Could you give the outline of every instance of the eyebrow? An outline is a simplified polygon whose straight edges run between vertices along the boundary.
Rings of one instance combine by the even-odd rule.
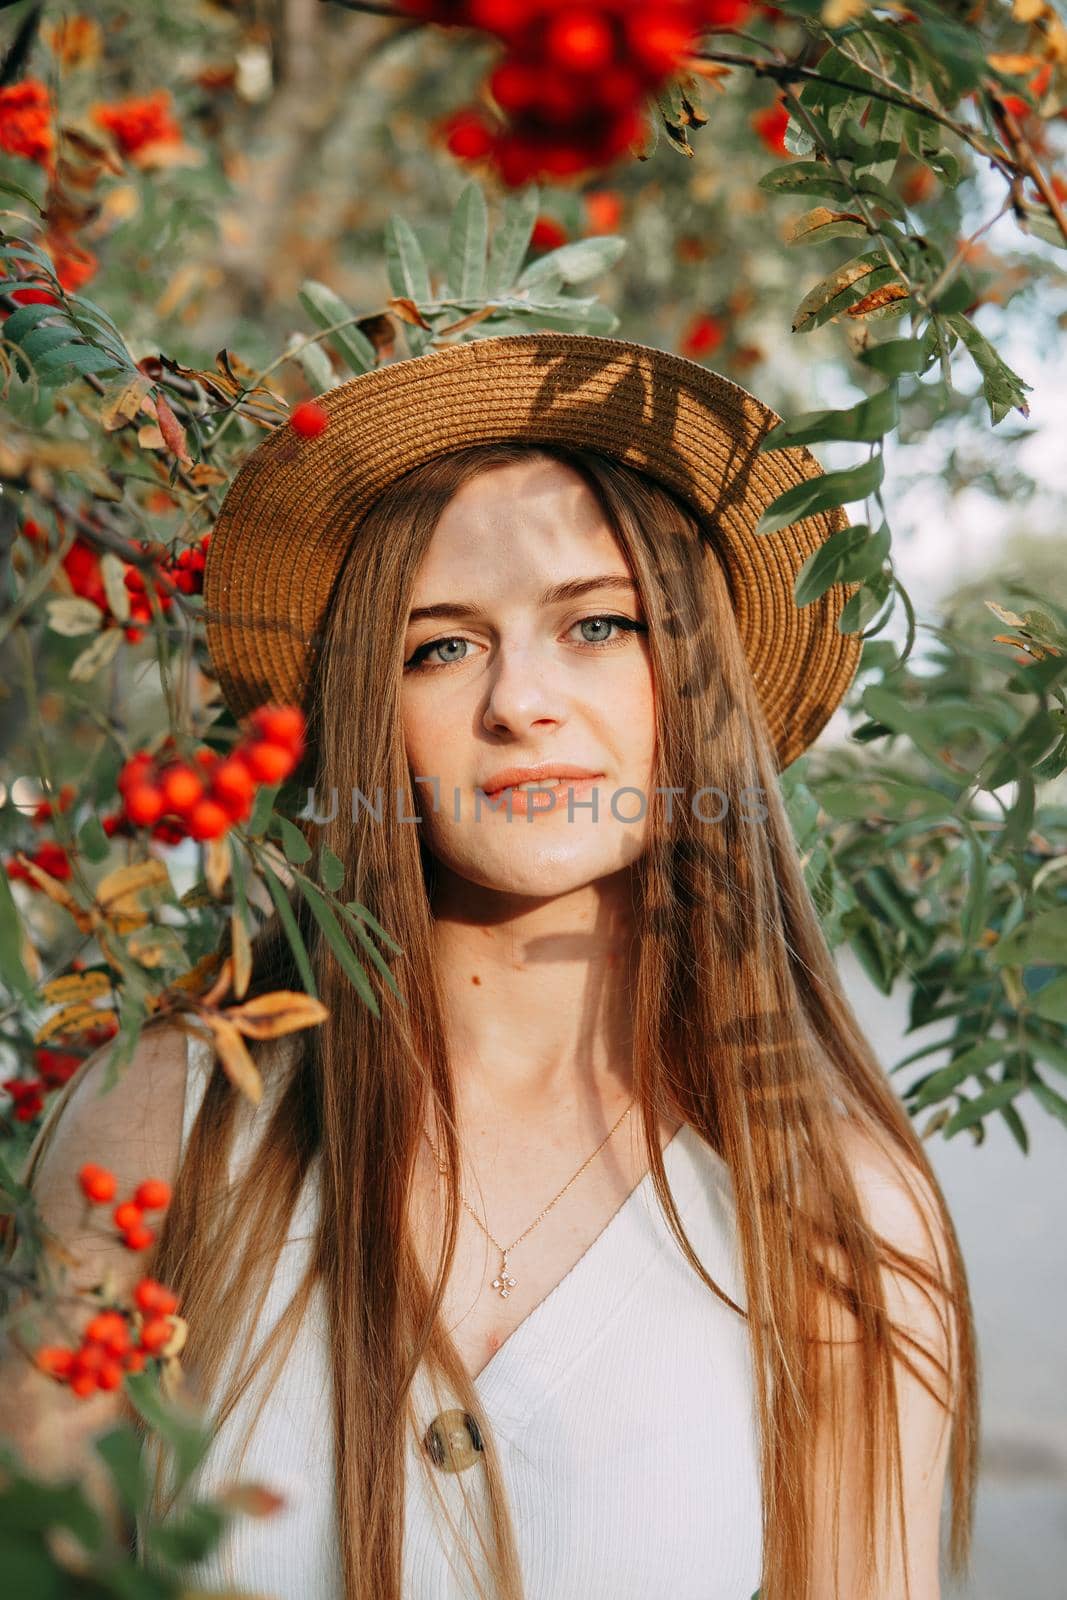
[[[581,579],[573,579],[546,589],[540,597],[540,606],[544,608],[578,598],[592,591],[608,589],[633,595],[637,593],[637,586],[633,579],[617,574],[610,574]],[[409,625],[424,619],[459,618],[476,619],[483,614],[480,607],[469,601],[447,601],[411,610],[408,620]]]

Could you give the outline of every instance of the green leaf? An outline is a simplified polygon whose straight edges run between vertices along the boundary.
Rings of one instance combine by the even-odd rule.
[[[371,960],[387,984],[402,1003],[406,1003],[394,976],[370,936],[361,918],[353,913],[346,904],[340,907],[346,922],[350,926]]]
[[[547,253],[527,266],[518,280],[518,287],[532,287],[554,277],[571,284],[587,281],[609,269],[625,252],[628,240],[620,236],[604,235],[574,241]]]
[[[774,533],[812,514],[853,501],[864,499],[879,487],[884,477],[884,459],[880,452],[868,461],[844,470],[822,473],[793,486],[775,499],[765,510],[753,530],[758,534]]]
[[[349,913],[358,917],[369,924],[372,930],[381,941],[386,944],[397,954],[402,954],[402,949],[391,937],[366,907],[355,900],[345,902],[344,909]]]
[[[335,892],[340,889],[344,880],[345,870],[344,863],[330,850],[325,846],[321,846],[319,856],[319,879],[328,890]]]
[[[418,306],[433,299],[428,266],[418,239],[409,223],[400,215],[392,214],[386,226],[385,235],[385,253],[388,278],[394,295],[412,299]],[[405,339],[413,355],[422,354],[432,338],[431,332],[404,323],[403,327]]]
[[[796,193],[817,194],[844,201],[850,199],[850,191],[847,184],[833,175],[827,162],[814,161],[792,161],[773,168],[758,179],[758,187],[769,193]]]
[[[380,1016],[379,1006],[364,969],[356,957],[329,903],[306,880],[298,879],[298,888],[308,903],[312,912],[330,947],[363,1001],[376,1017]]]
[[[60,386],[88,374],[112,373],[123,369],[123,364],[113,355],[101,349],[82,343],[68,343],[46,353],[39,363],[35,363],[34,370],[39,380],[51,386]]]
[[[1000,939],[990,952],[990,960],[997,965],[1025,966],[1034,964],[1058,965],[1067,960],[1067,906],[1045,911],[1017,927]]]
[[[0,978],[7,989],[32,1005],[35,1001],[34,987],[26,971],[21,957],[22,941],[22,927],[21,918],[12,894],[9,880],[5,872],[0,871]]]
[[[928,358],[922,341],[908,338],[890,339],[878,345],[870,346],[858,354],[859,360],[888,378],[894,378],[906,373],[921,373],[926,369]]]
[[[494,299],[505,294],[513,287],[523,264],[540,206],[540,192],[537,184],[530,184],[519,193],[508,197],[503,208],[503,222],[493,241],[488,273],[488,297]]]
[[[991,420],[994,426],[1012,409],[1018,409],[1024,417],[1029,417],[1029,407],[1024,398],[1024,391],[1031,391],[1033,386],[1027,383],[1006,364],[994,348],[969,319],[960,312],[946,317],[947,322],[957,333],[970,352],[983,378],[983,392],[989,408]]]
[[[78,848],[90,862],[98,863],[106,859],[111,851],[111,842],[103,828],[98,815],[93,813],[83,823],[77,834]]]
[[[1037,1015],[1046,1020],[1067,1025],[1067,973],[1044,985],[1033,998],[1033,1009]],[[1061,958],[1067,960],[1067,946],[1061,952]]]
[[[0,176],[0,192],[8,193],[32,205],[37,212],[43,215],[43,208],[31,191],[6,176]]]
[[[845,605],[837,620],[838,631],[845,634],[864,629],[882,610],[892,585],[892,578],[887,574],[877,572],[854,592]]]
[[[804,562],[797,575],[794,592],[797,606],[802,607],[817,599],[836,583],[864,580],[880,569],[889,550],[890,538],[888,526],[884,523],[873,536],[867,523],[850,525],[830,535],[819,549]]]
[[[180,1518],[153,1525],[147,1532],[147,1543],[153,1554],[179,1569],[187,1564],[202,1561],[216,1546],[230,1518],[213,1506],[202,1501],[189,1505]]]
[[[126,1373],[124,1385],[131,1402],[142,1417],[173,1452],[176,1472],[174,1488],[178,1493],[204,1458],[214,1436],[214,1427],[198,1419],[185,1408],[173,1404],[162,1396],[157,1377],[149,1370],[138,1373]]]
[[[987,1039],[959,1054],[946,1065],[914,1083],[907,1093],[912,1110],[919,1111],[953,1093],[964,1081],[975,1073],[986,1070],[1001,1061],[1011,1046],[1004,1039]]]
[[[336,349],[353,373],[357,375],[374,369],[377,364],[377,356],[373,344],[355,324],[357,313],[326,285],[311,279],[303,281],[297,297],[317,327],[323,329],[350,318],[351,326],[331,331],[328,342]]]
[[[140,1515],[147,1503],[148,1485],[142,1453],[142,1442],[129,1426],[122,1425],[94,1440],[94,1448],[105,1463],[122,1503],[135,1515]]]
[[[488,237],[488,215],[485,197],[479,184],[473,178],[464,186],[450,221],[447,266],[448,281],[453,296],[482,299],[486,292],[486,256]]]
[[[312,852],[310,844],[301,830],[287,818],[276,814],[274,821],[280,833],[284,852],[287,860],[295,865],[301,865],[310,859]]]
[[[794,445],[834,440],[857,442],[874,442],[896,427],[898,420],[897,388],[891,385],[848,409],[812,411],[784,420],[764,436],[758,448],[761,452]]]
[[[248,834],[254,838],[262,838],[266,833],[272,813],[273,805],[281,786],[279,783],[259,788],[247,825]]]
[[[1024,1084],[1016,1079],[994,1085],[972,1100],[966,1101],[953,1115],[945,1126],[944,1135],[946,1140],[963,1130],[980,1122],[986,1115],[1007,1105],[1023,1090]]]
[[[1030,1091],[1041,1106],[1050,1114],[1067,1125],[1067,1100],[1055,1090],[1034,1075],[1032,1075],[1029,1082]]]
[[[305,990],[313,998],[318,998],[312,967],[302,936],[284,886],[265,860],[260,859],[257,866],[266,883],[286,935]]]

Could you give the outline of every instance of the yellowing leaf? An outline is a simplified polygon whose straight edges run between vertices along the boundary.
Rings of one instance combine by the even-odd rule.
[[[104,667],[109,664],[116,654],[123,637],[121,629],[113,626],[101,631],[88,647],[81,651],[69,669],[68,676],[73,682],[88,682]]]
[[[259,1071],[238,1030],[233,1024],[220,1016],[203,1015],[203,1019],[210,1026],[216,1051],[224,1070],[231,1081],[254,1104],[259,1104],[262,1098],[263,1086]]]
[[[407,297],[392,297],[387,302],[389,309],[402,321],[408,324],[432,331],[432,325],[421,315],[414,301]]]
[[[121,867],[106,875],[97,886],[95,898],[103,916],[116,927],[116,931],[127,932],[147,921],[147,906],[158,901],[162,891],[170,887],[169,875],[164,865],[154,857],[144,861]]]
[[[227,1008],[226,1017],[244,1035],[258,1039],[273,1039],[288,1033],[319,1024],[329,1015],[327,1008],[319,1001],[302,992],[282,990],[255,997],[241,1006]]]
[[[107,393],[99,414],[99,421],[106,432],[115,431],[134,419],[140,410],[145,396],[153,386],[148,376],[140,375],[122,383]]]
[[[236,998],[240,999],[246,994],[251,975],[252,965],[251,945],[247,928],[243,919],[235,906],[231,914],[231,943],[233,963],[233,991]]]
[[[51,599],[47,604],[48,624],[52,630],[66,637],[75,637],[98,632],[104,620],[104,614],[100,607],[91,601],[83,598],[72,597]]]
[[[60,1004],[77,1000],[89,1000],[111,993],[112,983],[107,974],[101,972],[71,973],[52,980],[43,986],[40,992],[43,999],[50,1004]]]
[[[45,1042],[57,1034],[83,1032],[101,1019],[102,1014],[95,1009],[90,1002],[80,1001],[66,1006],[46,1020],[37,1030],[34,1036],[34,1042],[38,1044]]]
[[[229,842],[225,837],[217,837],[209,840],[207,844],[205,866],[205,876],[208,887],[213,897],[220,897],[229,876],[231,861]]]
[[[200,994],[208,980],[214,977],[222,963],[222,956],[217,952],[210,952],[204,956],[190,969],[171,982],[169,988],[195,994]]]
[[[69,912],[81,932],[89,932],[94,926],[94,917],[81,907],[65,885],[42,869],[20,850],[16,855],[16,859],[26,870],[36,885],[51,899]]]

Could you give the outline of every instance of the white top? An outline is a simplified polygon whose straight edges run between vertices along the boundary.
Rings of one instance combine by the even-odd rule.
[[[528,1600],[750,1600],[761,1581],[761,1509],[756,1413],[747,1324],[708,1290],[683,1257],[657,1203],[650,1173],[645,1175],[579,1260],[506,1339],[475,1382],[502,1457]],[[320,1286],[267,1401],[238,1472],[229,1458],[241,1440],[259,1390],[253,1384],[217,1434],[194,1482],[205,1496],[236,1480],[260,1483],[286,1496],[286,1505],[270,1517],[237,1516],[214,1554],[189,1575],[205,1587],[238,1586],[278,1600],[342,1600],[333,1505],[333,1463],[326,1314]],[[404,1600],[469,1600],[478,1593],[428,1479],[433,1479],[478,1561],[484,1561],[459,1482],[478,1507],[487,1505],[481,1454],[459,1473],[430,1464],[421,1441],[428,1425],[456,1398],[434,1395],[423,1367],[412,1390],[419,1430],[409,1438],[404,1550]],[[666,1174],[686,1231],[708,1273],[739,1305],[746,1303],[736,1250],[732,1186],[726,1164],[685,1124],[663,1150]],[[283,1310],[303,1273],[315,1220],[313,1182],[304,1186],[255,1337],[263,1337]],[[182,1140],[183,1150],[214,1062],[211,1044],[191,1039]],[[230,1171],[250,1152],[250,1123],[266,1121],[271,1088],[239,1131]]]

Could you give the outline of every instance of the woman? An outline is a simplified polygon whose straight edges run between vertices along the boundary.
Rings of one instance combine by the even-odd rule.
[[[490,338],[384,368],[323,395],[330,427],[315,441],[276,432],[242,466],[219,517],[206,576],[209,646],[227,701],[238,715],[263,699],[303,700],[309,717],[307,778],[320,841],[345,863],[344,895],[367,906],[400,947],[370,1011],[294,899],[329,1020],[312,1034],[259,1051],[268,1094],[253,1116],[201,1042],[191,1040],[183,1115],[175,1114],[175,1046],[148,1042],[152,1134],[177,1183],[153,1270],[183,1295],[189,1378],[223,1423],[199,1484],[205,1494],[242,1474],[290,1495],[274,1518],[239,1523],[203,1578],[311,1600],[441,1600],[470,1594],[532,1600],[750,1600],[936,1600],[943,1479],[952,1481],[951,1567],[962,1569],[969,1537],[977,1429],[973,1326],[955,1232],[925,1154],[847,1004],[806,890],[776,775],[822,728],[855,670],[858,639],[836,631],[841,589],[798,611],[791,590],[800,563],[843,518],[822,514],[766,536],[753,531],[768,501],[819,471],[806,450],[758,450],[776,416],[717,374],[646,347],[579,335]],[[271,922],[259,938],[253,992],[302,986],[285,935]],[[523,795],[523,778],[548,780],[548,794]]]

